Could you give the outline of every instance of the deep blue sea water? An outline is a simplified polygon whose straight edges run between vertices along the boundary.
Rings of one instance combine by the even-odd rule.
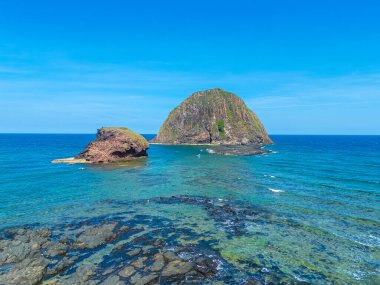
[[[244,270],[269,270],[274,267],[294,278],[315,284],[380,284],[380,262],[380,136],[271,136],[275,144],[267,147],[275,152],[267,155],[244,157],[222,156],[207,153],[204,146],[173,146],[151,145],[148,157],[131,163],[123,167],[100,167],[84,165],[51,164],[50,160],[73,156],[81,151],[95,136],[86,135],[0,134],[0,229],[16,226],[35,224],[46,226],[52,226],[119,211],[110,201],[130,201],[178,195],[205,197],[250,205],[267,213],[264,222],[246,224],[246,234],[228,238],[221,229],[215,226],[204,210],[196,205],[157,205],[153,203],[140,204],[133,210],[172,219],[210,237],[215,241],[213,245],[227,261]]]

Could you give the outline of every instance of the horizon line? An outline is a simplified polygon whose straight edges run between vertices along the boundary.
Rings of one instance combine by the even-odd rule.
[[[267,134],[270,136],[380,136],[380,134],[327,134],[319,133],[321,134],[315,133],[298,133],[300,134],[294,133],[290,134],[280,133]],[[96,135],[96,133],[53,133],[45,132],[47,133],[39,132],[0,132],[0,135]],[[157,135],[157,133],[138,133],[141,135]]]

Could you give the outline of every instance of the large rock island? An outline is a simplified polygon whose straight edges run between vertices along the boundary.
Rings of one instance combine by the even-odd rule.
[[[218,88],[194,93],[172,111],[160,129],[158,135],[150,142],[165,144],[204,144],[227,145],[263,145],[272,143],[264,127],[255,113],[248,108],[241,98],[234,94]]]
[[[147,149],[149,149],[149,144],[144,137],[124,127],[105,127],[98,130],[97,135],[97,139],[89,144],[83,152],[72,158],[54,160],[53,163],[107,163],[131,160],[132,159],[143,156],[147,156]]]

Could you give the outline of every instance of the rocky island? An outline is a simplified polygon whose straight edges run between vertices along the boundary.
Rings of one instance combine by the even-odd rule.
[[[158,135],[150,142],[165,144],[200,144],[223,145],[263,145],[272,143],[264,127],[255,113],[248,108],[241,98],[234,94],[221,89],[217,88],[203,91],[195,92],[172,111],[160,129]]]
[[[52,163],[107,163],[131,160],[138,157],[147,156],[147,149],[149,149],[149,144],[144,137],[124,127],[105,127],[98,130],[97,135],[97,139],[89,144],[83,152],[74,157],[70,158],[53,160]]]
[[[269,137],[263,125],[255,113],[250,110],[240,97],[234,94],[219,88],[195,92],[172,111],[160,129],[158,135],[150,142],[154,143],[176,145],[192,145],[196,144],[203,145],[211,145],[207,150],[210,153],[226,155],[254,155],[267,153],[268,151],[262,148],[265,145],[274,143]]]

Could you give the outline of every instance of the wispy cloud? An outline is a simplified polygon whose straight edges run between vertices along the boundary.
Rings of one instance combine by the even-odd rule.
[[[13,74],[22,74],[26,73],[25,69],[21,69],[13,67],[5,66],[1,66],[0,64],[0,75]]]
[[[274,84],[273,89],[259,94],[248,101],[248,104],[257,108],[281,109],[286,108],[311,107],[338,105],[349,105],[356,104],[360,105],[367,104],[380,104],[380,74],[375,74],[363,75],[359,74],[357,75],[352,75],[324,78],[318,78],[307,76],[293,78],[289,77],[289,83],[277,85]]]
[[[65,131],[69,131],[73,124],[81,124],[89,131],[99,125],[112,124],[127,124],[141,132],[156,132],[168,113],[173,108],[194,91],[216,87],[220,87],[238,94],[246,101],[248,106],[258,113],[268,125],[270,131],[281,125],[280,121],[289,118],[298,112],[302,113],[304,109],[313,110],[328,107],[335,107],[337,115],[348,116],[341,111],[343,107],[351,108],[365,106],[380,106],[380,74],[353,74],[342,76],[321,77],[299,73],[281,73],[259,72],[239,74],[219,74],[150,70],[122,65],[89,65],[63,61],[44,65],[39,67],[25,65],[24,68],[0,65],[0,74],[7,75],[0,78],[0,100],[4,111],[0,115],[1,121],[18,121],[35,120],[37,128],[46,121],[53,125],[57,120]],[[282,113],[282,118],[278,118],[271,110]]]

